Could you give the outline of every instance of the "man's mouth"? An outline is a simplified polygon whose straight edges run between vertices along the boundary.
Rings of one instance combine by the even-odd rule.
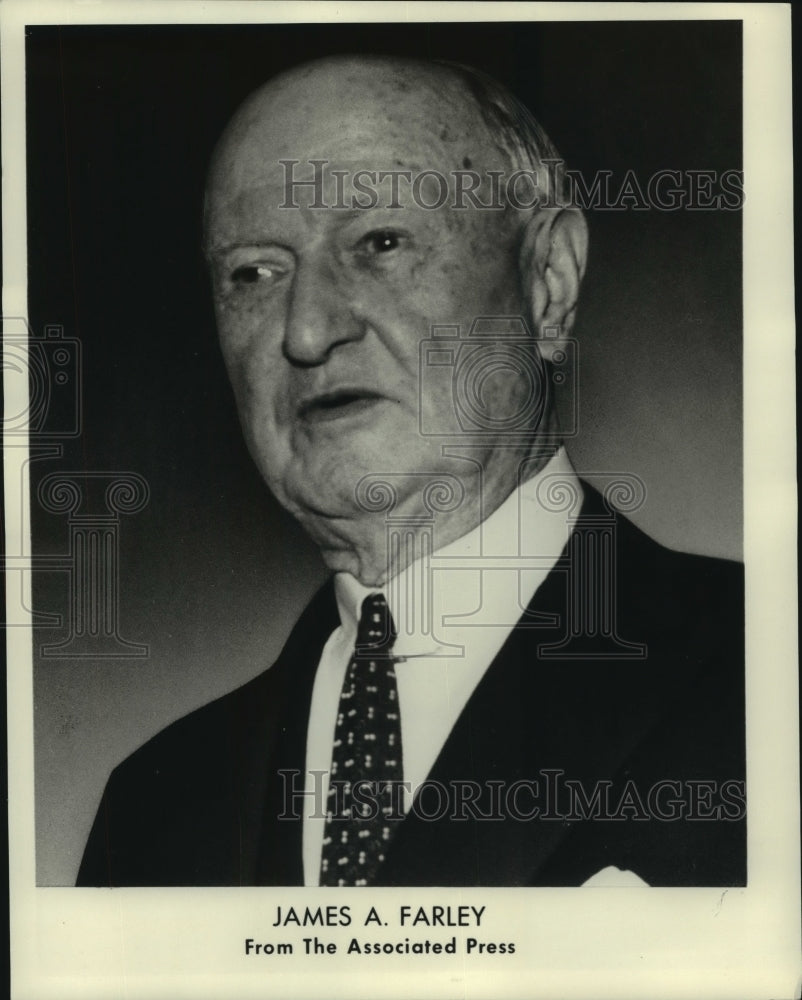
[[[310,423],[316,423],[340,419],[345,417],[361,415],[386,398],[370,390],[358,389],[342,389],[316,395],[302,402],[298,409],[298,413],[301,419]]]

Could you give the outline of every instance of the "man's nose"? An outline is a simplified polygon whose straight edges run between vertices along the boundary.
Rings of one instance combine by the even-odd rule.
[[[360,339],[364,333],[364,326],[354,312],[332,266],[327,262],[304,261],[297,266],[291,287],[283,341],[283,353],[291,363],[301,366],[311,366],[324,363],[333,349],[340,344]]]

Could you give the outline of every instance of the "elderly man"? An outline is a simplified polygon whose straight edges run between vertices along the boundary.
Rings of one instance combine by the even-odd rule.
[[[337,58],[302,66],[270,82],[244,102],[219,144],[208,182],[205,236],[221,342],[251,454],[273,493],[313,537],[334,576],[303,614],[277,663],[243,688],[177,722],[119,766],[109,781],[81,866],[79,885],[570,885],[595,884],[713,885],[745,883],[742,584],[738,566],[667,551],[643,535],[573,471],[561,443],[553,390],[567,357],[588,242],[583,216],[565,200],[557,154],[528,112],[494,82],[465,67],[379,58]]]

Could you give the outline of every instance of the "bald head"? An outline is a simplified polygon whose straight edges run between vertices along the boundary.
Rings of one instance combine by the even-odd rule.
[[[406,141],[412,132],[424,130],[440,141],[456,167],[481,142],[490,140],[477,105],[453,71],[436,64],[374,57],[361,59],[342,57],[327,59],[297,67],[269,81],[249,97],[234,116],[222,139],[214,162],[215,174],[241,165],[241,149],[250,145],[268,147],[280,135],[300,147],[310,141],[328,156],[333,144],[367,140],[371,143]]]
[[[405,150],[407,165],[411,171],[438,170],[447,176],[471,170],[483,176],[489,171],[536,173],[540,201],[547,201],[559,172],[543,170],[542,161],[560,159],[547,136],[525,107],[494,80],[468,67],[420,60],[373,56],[338,56],[301,65],[275,77],[252,94],[234,116],[218,144],[209,174],[207,209],[253,183],[268,160],[294,160],[304,164],[310,159],[350,161],[352,170],[367,166],[363,157],[358,164],[349,153],[368,149],[376,166],[389,172],[401,166],[398,150]],[[503,189],[494,195],[501,205],[507,203]]]
[[[398,493],[397,511],[419,516],[421,475],[459,474],[468,496],[479,496],[476,479],[481,480],[485,513],[499,504],[515,486],[520,462],[548,455],[537,431],[554,432],[547,381],[531,330],[571,323],[584,257],[574,224],[558,221],[561,213],[538,206],[524,212],[474,191],[460,204],[465,178],[515,175],[541,154],[537,129],[528,127],[520,106],[494,83],[462,68],[407,60],[339,57],[295,68],[256,91],[237,112],[220,142],[211,168],[206,207],[206,247],[212,272],[218,326],[248,445],[259,468],[278,499],[309,529],[332,568],[349,570],[371,585],[388,575],[384,516],[360,505],[358,484],[390,465]],[[443,437],[465,437],[450,365],[421,366],[425,344],[439,325],[467,334],[478,317],[500,317],[505,331],[520,328],[513,345],[502,344],[490,353],[485,339],[470,404],[479,407],[479,438],[468,468],[445,455]],[[439,536],[442,545],[472,527],[478,516],[475,504],[455,509]]]

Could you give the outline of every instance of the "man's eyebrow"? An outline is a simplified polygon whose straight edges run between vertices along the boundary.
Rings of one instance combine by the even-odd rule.
[[[347,221],[371,213],[386,211],[396,211],[386,204],[376,203],[377,204],[361,205],[357,204],[350,208],[344,207],[338,207],[335,205],[327,206],[328,210],[335,214],[336,217]]]
[[[332,219],[339,225],[344,225],[355,219],[378,213],[392,213],[392,218],[397,218],[397,211],[386,205],[378,204],[348,208],[340,208],[328,205],[318,211],[328,211]],[[203,247],[204,256],[209,258],[227,253],[237,249],[244,249],[277,248],[292,253],[292,248],[276,240],[263,239],[243,240]]]
[[[281,249],[291,253],[290,248],[276,241],[260,239],[258,240],[251,240],[235,241],[230,243],[222,244],[207,245],[203,247],[203,252],[206,257],[218,256],[239,249],[252,249],[275,248]]]

